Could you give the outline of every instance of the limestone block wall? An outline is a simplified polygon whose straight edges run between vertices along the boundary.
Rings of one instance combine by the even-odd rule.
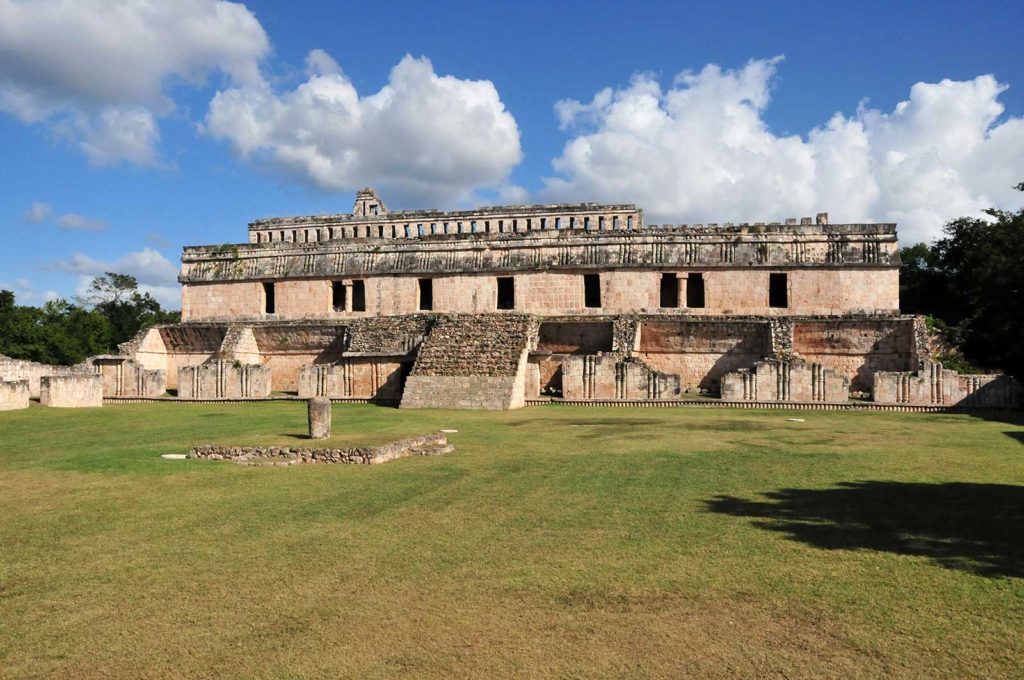
[[[444,313],[497,313],[497,277],[513,277],[515,284],[515,312],[546,315],[652,313],[661,310],[659,289],[662,273],[676,273],[680,280],[680,312],[704,315],[751,315],[774,316],[898,312],[898,270],[874,268],[739,268],[615,270],[498,271],[483,273],[440,273],[369,275],[364,278],[366,310],[362,312],[335,312],[331,297],[331,278],[274,279],[275,309],[272,315],[265,314],[263,283],[250,281],[185,284],[183,298],[183,321],[223,320],[296,319],[338,319],[409,314],[425,311]],[[690,272],[702,273],[705,281],[705,305],[689,311],[685,306],[686,275]],[[778,309],[769,305],[769,274],[787,273],[788,305]],[[584,297],[584,274],[596,274],[600,277],[601,307],[586,308]],[[420,309],[418,278],[431,278],[433,289],[433,310]]]
[[[93,364],[99,372],[103,386],[104,397],[159,397],[164,395],[167,388],[166,371],[162,369],[145,369],[135,360],[118,356],[93,358]]]
[[[910,371],[917,366],[915,323],[913,317],[897,317],[888,319],[870,318],[856,318],[821,320],[792,320],[792,350],[807,361],[821,364],[842,373],[850,379],[851,389],[865,392],[872,389],[873,376],[876,371]]]
[[[645,318],[640,320],[640,337],[637,357],[660,372],[679,376],[681,389],[716,392],[722,375],[741,368],[751,368],[760,360],[773,352],[769,324],[764,320],[728,321],[711,318],[689,319],[669,318]]]
[[[74,366],[65,366],[51,365],[15,359],[0,354],[0,380],[13,381],[28,380],[31,397],[39,398],[41,394],[41,378],[45,376],[58,375],[73,375],[90,374],[94,372],[93,366],[85,363]]]
[[[578,400],[607,399],[648,399],[661,400],[678,398],[680,391],[680,380],[678,375],[668,375],[654,370],[638,359],[626,359],[617,354],[567,356],[561,365],[563,398]]]
[[[87,374],[54,376],[45,376],[40,379],[40,402],[43,406],[68,408],[99,407],[103,406],[103,381],[98,373]]]
[[[920,370],[913,372],[878,372],[874,373],[873,398],[877,403],[923,405],[952,405],[984,407],[1018,408],[1024,401],[1024,391],[1019,383],[1010,376],[1002,375],[960,375],[955,371],[944,368],[940,362],[925,362]]]
[[[743,369],[725,374],[721,380],[721,399],[728,401],[784,401],[842,403],[848,401],[850,388],[848,378],[836,371],[817,363],[811,363],[798,360],[771,360],[759,361],[753,369]]]
[[[30,401],[30,390],[28,380],[14,380],[10,381],[0,381],[0,411],[14,410],[28,408]]]
[[[196,366],[187,366],[179,369],[178,397],[184,399],[255,398],[261,398],[271,396],[271,373],[268,367],[260,365],[248,365],[220,360],[215,360]]]
[[[400,399],[402,392],[402,368],[401,357],[354,357],[345,359],[333,364],[306,365],[300,368],[298,382],[298,396],[305,398],[323,396],[335,398]]]

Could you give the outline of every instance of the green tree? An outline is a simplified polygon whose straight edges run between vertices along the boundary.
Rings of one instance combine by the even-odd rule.
[[[90,285],[89,292],[80,302],[100,313],[109,321],[112,331],[111,352],[117,345],[130,339],[142,328],[163,323],[176,323],[180,318],[180,313],[164,311],[159,302],[148,293],[139,291],[136,278],[130,275],[107,272],[102,276],[94,278]]]
[[[1002,369],[1024,381],[1024,236],[1024,208],[1014,212],[991,209],[985,211],[990,219],[964,217],[950,221],[944,228],[945,236],[930,247],[921,244],[900,250],[905,261],[901,274],[902,308],[907,312],[928,314],[938,319],[947,327],[952,338],[959,341],[966,358],[976,365]],[[1024,182],[1015,187],[1024,192]]]

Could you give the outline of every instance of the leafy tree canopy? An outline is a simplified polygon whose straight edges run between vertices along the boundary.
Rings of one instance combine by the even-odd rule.
[[[93,280],[87,296],[73,302],[60,299],[48,302],[41,307],[17,305],[14,292],[0,289],[0,353],[15,358],[51,364],[76,364],[93,355],[116,352],[118,344],[132,338],[140,329],[156,324],[178,322],[180,313],[165,311],[151,295],[139,291],[136,279],[128,275],[108,273]]]
[[[901,304],[904,312],[930,315],[938,320],[937,327],[945,330],[947,337],[962,348],[965,357],[974,365],[1005,370],[1019,379],[1024,379],[1024,208],[1014,212],[991,209],[986,211],[990,219],[962,217],[951,221],[944,228],[945,237],[930,246],[918,244],[901,249],[903,264],[901,275]],[[1024,182],[1015,187],[1024,192]]]

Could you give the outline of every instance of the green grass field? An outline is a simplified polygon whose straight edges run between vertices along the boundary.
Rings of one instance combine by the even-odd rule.
[[[367,444],[451,426],[456,452],[443,458],[413,458],[378,466],[243,467],[219,461],[164,461],[158,456],[200,443],[303,443],[305,412],[301,402],[227,405],[130,404],[91,410],[33,409],[0,413],[0,677],[214,677],[712,677],[1011,677],[1024,675],[1024,419],[985,420],[967,415],[541,407],[498,413],[400,410],[370,406],[335,406],[333,445]]]

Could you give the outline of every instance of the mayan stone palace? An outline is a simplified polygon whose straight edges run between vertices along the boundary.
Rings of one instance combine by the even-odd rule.
[[[373,189],[362,189],[350,214],[262,219],[249,224],[247,243],[186,247],[181,258],[182,322],[143,331],[115,356],[99,356],[77,367],[57,368],[7,360],[0,363],[5,403],[27,404],[30,394],[55,405],[99,405],[103,398],[163,396],[170,389],[181,399],[262,398],[281,393],[398,404],[402,407],[514,409],[531,400],[549,398],[578,402],[666,402],[704,394],[730,402],[846,403],[853,399],[905,405],[1017,406],[1022,392],[1012,379],[997,375],[959,375],[930,360],[924,319],[899,313],[899,257],[895,224],[830,224],[826,213],[782,223],[646,225],[642,210],[631,204],[571,204],[491,207],[465,211],[391,211]]]

